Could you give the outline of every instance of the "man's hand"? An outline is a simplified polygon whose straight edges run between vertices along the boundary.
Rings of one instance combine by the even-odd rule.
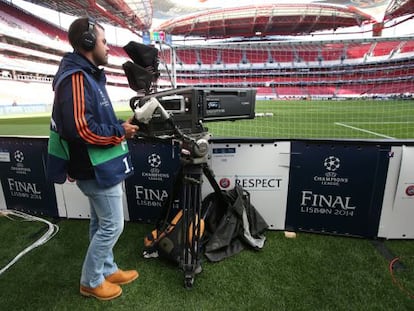
[[[139,128],[137,125],[131,124],[132,118],[131,116],[126,122],[122,123],[122,125],[125,131],[125,136],[128,140],[128,138],[133,138],[136,133],[139,129]]]

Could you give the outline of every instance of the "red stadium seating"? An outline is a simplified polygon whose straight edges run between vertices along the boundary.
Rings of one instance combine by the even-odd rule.
[[[199,59],[202,64],[215,64],[220,62],[220,56],[217,50],[213,49],[202,49],[198,51]]]
[[[6,18],[10,16],[18,21],[18,27],[25,29],[29,29],[32,31],[36,31],[43,34],[55,39],[66,40],[67,36],[66,31],[60,29],[46,21],[34,16],[15,6],[7,4],[0,0],[0,11],[8,15]]]
[[[414,60],[413,56],[414,46],[414,41],[373,39],[369,40],[365,39],[351,41],[295,43],[265,43],[255,46],[250,44],[230,45],[204,48],[201,46],[182,49],[178,48],[177,54],[193,63],[197,57],[201,62],[200,68],[181,66],[177,72],[177,80],[178,86],[223,86],[240,87],[247,86],[257,88],[257,93],[262,96],[273,97],[293,97],[373,96],[379,94],[398,94],[407,92],[414,93]],[[219,54],[224,67],[213,67]],[[244,59],[246,64],[242,64]],[[411,83],[406,80],[410,79]]]
[[[363,95],[414,92],[413,86],[414,68],[414,40],[383,40],[374,38],[348,41],[294,42],[263,42],[259,44],[251,43],[204,46],[185,46],[176,48],[177,78],[178,86],[225,86],[238,87],[249,86],[257,88],[258,95],[279,97],[290,96],[322,96],[327,97],[345,95],[359,96]],[[51,78],[50,70],[45,72],[54,63],[56,67],[59,61],[49,56],[31,52],[27,46],[19,51],[6,46],[2,49],[8,52],[9,61],[0,62],[0,68],[27,77]],[[48,36],[52,40],[58,39],[67,42],[65,31],[10,4],[0,1],[0,8],[4,14],[0,18],[13,26]],[[126,81],[119,63],[108,67],[108,82],[114,85],[126,85]],[[49,65],[39,69],[39,75],[27,74],[14,68],[29,68],[26,61],[29,57]],[[164,68],[171,69],[171,57],[170,48],[160,52],[161,63],[165,63],[161,78],[164,82],[169,80]],[[110,50],[111,55],[122,59],[127,57],[122,47],[113,46]]]
[[[177,63],[182,64],[189,64],[193,65],[197,63],[197,57],[196,52],[194,49],[191,49],[187,50],[177,51]]]
[[[402,53],[414,52],[414,41],[403,41],[401,46],[400,51]]]
[[[375,44],[374,45],[372,52],[372,56],[379,56],[390,55],[390,54],[393,50],[397,48],[400,43],[401,42],[395,41],[385,41],[387,42],[382,42]]]
[[[223,49],[225,50],[222,50],[221,58],[223,63],[228,64],[236,63],[235,64],[242,62],[243,54],[241,50],[229,50]]]

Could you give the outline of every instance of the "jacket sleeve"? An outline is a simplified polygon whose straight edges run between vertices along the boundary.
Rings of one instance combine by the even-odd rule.
[[[101,105],[96,101],[92,87],[82,72],[76,72],[64,79],[59,87],[61,111],[61,119],[63,123],[63,135],[68,139],[79,139],[88,144],[99,146],[111,146],[120,144],[124,139],[125,132],[122,126],[116,118],[109,100],[105,105]]]

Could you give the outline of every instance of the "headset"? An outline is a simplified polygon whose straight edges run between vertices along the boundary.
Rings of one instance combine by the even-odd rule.
[[[83,49],[87,51],[91,51],[94,49],[96,42],[96,35],[94,30],[95,24],[96,24],[94,20],[90,18],[88,18],[88,29],[84,32],[82,34],[80,38],[80,45]]]

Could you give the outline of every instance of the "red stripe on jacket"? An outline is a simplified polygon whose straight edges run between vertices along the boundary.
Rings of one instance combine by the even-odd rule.
[[[91,131],[89,127],[87,122],[85,113],[86,109],[85,97],[84,80],[83,74],[80,71],[72,75],[72,87],[73,97],[74,115],[76,127],[77,131],[82,139],[86,142],[95,145],[116,145],[121,143],[124,137],[112,136],[101,136]]]

